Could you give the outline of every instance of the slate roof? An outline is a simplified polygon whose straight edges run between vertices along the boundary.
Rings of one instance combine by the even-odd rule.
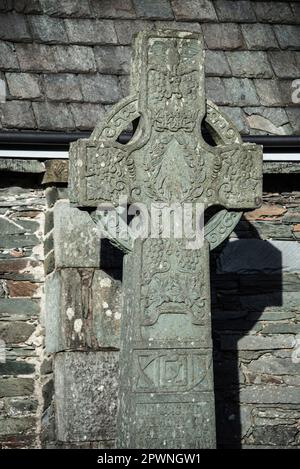
[[[102,117],[110,106],[128,93],[128,77],[132,35],[141,29],[172,28],[195,31],[202,31],[207,49],[206,59],[207,95],[230,115],[244,134],[300,135],[300,1],[164,0],[1,0],[0,6],[0,98],[5,84],[7,102],[0,104],[0,129],[41,130],[67,131],[92,129],[98,119]]]

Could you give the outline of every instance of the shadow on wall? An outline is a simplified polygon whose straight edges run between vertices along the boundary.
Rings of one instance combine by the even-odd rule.
[[[247,368],[247,364],[264,352],[268,341],[272,350],[272,336],[266,337],[257,334],[263,326],[258,321],[271,310],[282,305],[282,255],[272,242],[260,239],[257,231],[251,226],[251,239],[235,239],[227,240],[211,258],[212,314],[212,321],[214,356],[214,376],[216,403],[216,416],[217,448],[241,448],[248,436],[253,406],[241,402],[241,391],[248,388],[250,392],[255,392],[256,377]],[[269,376],[264,384],[268,385],[273,378]],[[243,219],[241,224],[246,223]]]

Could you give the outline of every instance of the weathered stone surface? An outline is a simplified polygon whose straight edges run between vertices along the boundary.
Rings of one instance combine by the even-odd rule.
[[[146,31],[154,29],[154,22],[148,21],[137,20],[133,22],[126,20],[116,21],[115,20],[114,25],[116,32],[118,41],[120,44],[127,45],[131,44],[132,39],[135,34],[141,31]]]
[[[30,336],[34,332],[35,326],[31,324],[16,321],[12,322],[8,322],[0,321],[0,338],[7,344],[13,344],[25,342]]]
[[[115,438],[118,382],[118,352],[72,352],[55,354],[55,396],[57,408],[56,418],[57,438],[62,441],[77,441],[110,440]]]
[[[33,103],[33,108],[39,129],[44,130],[68,130],[74,128],[74,122],[72,113],[68,109],[64,103],[44,102],[39,103],[35,102],[37,103]]]
[[[25,281],[23,282],[10,280],[12,281],[7,281],[7,286],[9,295],[11,298],[18,297],[33,297],[37,295],[38,295],[37,288],[38,290],[38,284],[31,282]]]
[[[65,269],[55,272],[47,277],[45,290],[46,296],[46,346],[48,352],[56,352],[66,350],[86,350],[119,347],[121,312],[122,308],[120,284],[102,271],[90,269]]]
[[[232,272],[247,273],[252,273],[260,271],[267,273],[276,272],[299,272],[300,268],[300,246],[298,242],[289,241],[271,240],[267,241],[255,239],[243,240],[231,240],[226,246],[222,252],[218,260],[218,273]]]
[[[225,88],[225,95],[223,104],[228,104],[232,105],[234,104],[239,106],[258,105],[259,103],[258,97],[254,86],[252,80],[247,78],[243,79],[233,78],[223,78],[223,84]]]
[[[87,213],[76,208],[71,208],[68,201],[61,200],[56,203],[54,209],[54,232],[55,262],[57,268],[70,267],[99,267],[100,263],[100,238],[96,226]]]
[[[219,21],[246,22],[256,22],[256,17],[254,11],[252,7],[252,3],[248,0],[244,1],[239,1],[237,2],[233,0],[217,0],[214,2]]]
[[[133,0],[134,7],[138,17],[142,18],[161,19],[173,19],[173,12],[169,0]]]
[[[225,114],[229,116],[229,117],[236,127],[240,133],[244,134],[248,134],[249,132],[249,125],[246,119],[245,114],[243,109],[239,107],[223,106],[219,108],[225,113]]]
[[[222,23],[220,24],[203,24],[202,27],[203,32],[205,41],[208,49],[217,49],[224,50],[239,49],[243,47],[243,37],[239,25],[227,23]]]
[[[96,74],[87,76],[83,75],[80,76],[80,81],[82,93],[84,101],[94,103],[96,102],[105,104],[110,103],[114,103],[121,98],[118,80],[117,77],[106,75]]]
[[[65,22],[67,32],[70,43],[79,44],[117,44],[117,39],[113,22],[110,20],[102,20],[76,19],[71,19],[73,20],[66,19]]]
[[[226,55],[223,51],[213,51],[207,50],[205,58],[205,72],[207,76],[231,76],[231,72]]]
[[[26,417],[24,418],[10,418],[0,419],[0,435],[10,435],[23,433],[30,430],[34,424],[36,420],[32,417]]]
[[[203,0],[199,1],[195,0],[187,0],[183,2],[180,0],[172,0],[172,5],[176,20],[195,21],[195,20],[206,21],[213,21],[217,20],[217,16],[212,1],[208,0]]]
[[[291,124],[295,134],[299,134],[300,132],[300,108],[295,108],[287,108],[287,110],[286,110]]]
[[[272,337],[267,336],[251,335],[241,337],[238,335],[221,335],[221,350],[263,350],[286,349],[293,349],[296,343],[294,335],[278,335],[272,335]]]
[[[29,16],[29,21],[32,37],[36,42],[53,43],[67,43],[68,41],[67,35],[65,30],[64,21],[61,19],[54,19],[48,16],[44,15]]]
[[[0,38],[6,40],[27,41],[31,39],[25,17],[16,13],[8,13],[4,14],[0,14]]]
[[[44,81],[45,93],[47,98],[52,101],[81,101],[82,97],[77,76],[73,74],[48,74],[44,76]]]
[[[68,17],[87,17],[91,16],[90,6],[88,0],[40,0],[43,8],[43,12],[49,16]]]
[[[93,50],[91,47],[73,45],[73,46],[67,45],[69,46],[57,46],[53,49],[54,53],[54,58],[56,66],[56,70],[59,72],[96,72],[96,67]]]
[[[97,67],[99,72],[105,74],[129,74],[131,54],[131,50],[129,47],[121,46],[95,46],[94,50]]]
[[[274,23],[288,23],[293,22],[293,13],[290,6],[288,2],[280,2],[260,1],[258,2],[254,2],[253,7],[256,13],[257,18],[259,22]]]
[[[229,62],[232,72],[233,76],[240,77],[246,77],[251,78],[253,77],[270,78],[274,75],[268,61],[266,52],[243,51],[243,52],[238,51],[234,51],[227,54],[227,58]]]
[[[92,130],[98,123],[102,121],[105,115],[105,109],[102,104],[94,103],[71,103],[71,109],[76,128],[80,130]]]
[[[0,64],[1,70],[17,70],[19,69],[19,65],[16,54],[13,44],[7,42],[1,41],[0,46]]]
[[[300,41],[299,28],[298,26],[286,25],[275,25],[274,28],[275,33],[279,44],[282,49],[292,49],[299,50],[300,48]]]
[[[41,44],[34,44],[16,44],[16,50],[21,70],[26,71],[40,71],[42,72],[55,71],[55,64],[52,47],[47,45]]]
[[[40,98],[42,95],[40,87],[40,82],[39,78],[32,74],[26,73],[7,73],[6,76],[9,91],[11,96],[15,98],[29,99],[33,99]]]
[[[5,363],[1,363],[0,370],[0,375],[25,375],[34,373],[35,369],[35,365],[24,361],[18,361],[14,360],[12,361],[8,360],[7,359]],[[2,335],[3,331],[1,328],[1,322],[0,325],[0,336],[2,339]],[[17,328],[17,330],[17,335],[19,332]]]
[[[18,378],[10,377],[6,378],[2,377],[0,379],[0,397],[10,397],[21,396],[32,395],[34,388],[34,380],[29,378]]]
[[[264,80],[256,79],[255,82],[255,87],[260,100],[260,103],[264,106],[277,106],[281,105],[282,101],[282,97],[280,89],[277,80]]]
[[[263,117],[269,122],[278,128],[280,134],[280,128],[283,127],[282,130],[284,130],[284,126],[290,122],[285,109],[279,108],[260,106],[262,107],[247,107],[243,109],[245,113],[250,116],[254,115],[258,115]]]
[[[205,106],[204,85],[204,61],[203,46],[200,35],[186,32],[158,32],[139,34],[136,40],[133,67],[131,93],[138,93],[137,98],[129,97],[113,108],[105,123],[95,129],[90,139],[72,143],[70,154],[70,200],[80,206],[94,207],[101,202],[118,203],[118,196],[128,195],[130,203],[143,201],[149,207],[155,200],[167,202],[200,201],[207,205],[220,204],[232,208],[254,207],[260,204],[261,153],[258,149],[247,145],[241,146],[239,134],[211,102]],[[213,422],[214,404],[212,373],[208,257],[208,243],[217,244],[208,228],[206,232],[207,240],[202,247],[191,251],[184,247],[182,239],[139,239],[134,242],[129,236],[125,241],[111,232],[111,223],[106,223],[111,241],[126,253],[124,264],[125,299],[121,340],[121,364],[118,445],[122,447],[174,448],[215,447],[215,431]],[[145,116],[145,128],[138,135],[147,134],[146,143],[137,138],[135,143],[122,147],[116,140],[121,130],[140,114]],[[207,111],[207,121],[223,143],[207,151],[201,136],[194,131],[196,119],[201,122]],[[227,164],[246,179],[236,193],[234,177],[223,171],[222,159],[227,152],[229,160]],[[224,179],[230,181],[231,187],[223,198],[222,190]],[[224,232],[229,233],[236,224],[231,221],[232,214],[227,214],[231,220]],[[166,392],[172,392],[174,396],[172,403],[163,399]],[[183,151],[195,162],[187,168]],[[219,242],[226,237],[222,229],[215,234]],[[154,149],[159,148],[159,160],[151,158]],[[245,152],[242,159],[232,161],[231,156]],[[217,156],[217,170],[208,169]],[[179,168],[172,177],[168,166]],[[202,176],[205,183],[201,188],[197,182]],[[240,170],[235,166],[244,160],[245,164]],[[229,127],[231,132],[225,136],[223,129]],[[109,309],[104,301],[103,308],[106,315]],[[136,424],[132,427],[131,420],[134,413]],[[207,195],[214,186],[213,198]],[[196,111],[195,117],[190,116],[191,108]],[[186,142],[183,148],[178,147],[179,142]],[[250,179],[254,183],[245,191]],[[186,378],[176,379],[183,372]],[[198,424],[192,423],[196,414]],[[102,216],[98,211],[93,217]]]
[[[266,404],[280,403],[283,404],[287,403],[292,404],[299,404],[299,389],[295,387],[283,386],[275,386],[265,385],[267,386],[259,385],[250,385],[240,389],[240,398],[241,402],[246,403],[260,403],[262,402]]]
[[[112,2],[109,0],[102,0],[101,3],[97,0],[90,0],[91,9],[95,13],[97,17],[102,18],[134,18],[136,15],[133,7],[132,0],[116,0]]]
[[[271,25],[265,24],[256,23],[254,24],[245,24],[241,25],[243,35],[247,46],[250,50],[254,50],[277,49],[279,48],[276,37],[274,33]]]
[[[271,64],[274,70],[276,75],[280,78],[299,78],[300,60],[300,52],[288,51],[273,51],[268,54]]]
[[[58,183],[62,184],[67,183],[68,179],[68,160],[58,159],[52,159],[45,162],[45,173],[41,184]]]
[[[26,101],[22,102],[16,101],[7,101],[6,103],[0,104],[0,117],[2,121],[2,125],[7,128],[28,129],[32,129],[36,128],[36,124],[33,113],[31,103]]]

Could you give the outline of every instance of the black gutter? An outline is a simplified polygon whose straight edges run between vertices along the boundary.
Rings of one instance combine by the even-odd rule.
[[[54,147],[66,150],[71,142],[83,138],[87,138],[91,135],[91,131],[73,132],[58,132],[24,131],[0,131],[0,147],[18,147],[27,145],[33,148],[40,147]],[[300,136],[277,136],[269,135],[263,136],[259,135],[257,136],[241,135],[244,142],[256,143],[264,146],[264,149],[272,148],[272,150],[276,148],[281,149],[289,147],[300,148]],[[126,143],[131,139],[131,134],[127,133],[122,133],[119,138],[120,143]]]

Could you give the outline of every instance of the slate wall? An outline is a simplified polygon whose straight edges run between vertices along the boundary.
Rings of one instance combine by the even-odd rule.
[[[0,5],[0,105],[0,129],[32,129],[65,131],[93,129],[98,118],[103,116],[110,106],[128,93],[128,78],[132,38],[133,34],[142,29],[171,28],[203,32],[207,50],[206,83],[208,97],[225,109],[243,133],[288,135],[299,133],[299,92],[293,80],[299,78],[300,56],[300,18],[299,1],[169,0],[1,0]]]
[[[300,58],[299,1],[160,0],[2,0],[0,7],[0,102],[0,123],[0,130],[91,130],[112,104],[128,93],[128,77],[132,35],[141,29],[174,28],[202,31],[207,49],[207,95],[229,114],[243,134],[299,135],[300,105],[292,101],[293,81],[299,77]],[[53,222],[55,201],[68,198],[63,182],[56,180],[57,190],[45,189],[40,182],[46,167],[34,162],[6,163],[0,167],[0,280],[0,339],[6,343],[6,363],[0,363],[0,447],[109,447],[114,446],[120,306],[117,301],[120,287],[119,262],[106,245],[101,254],[105,265],[55,264]],[[212,256],[212,286],[218,445],[222,447],[299,447],[300,394],[299,359],[299,198],[298,165],[286,168],[287,175],[264,175],[265,206],[242,221],[233,239]],[[48,281],[48,314],[46,319],[43,267]],[[46,336],[51,356],[45,352],[45,325],[49,332]],[[53,381],[51,357],[55,357],[55,387]],[[60,296],[50,285],[60,285]],[[60,312],[65,312],[63,324],[59,323]]]
[[[37,174],[3,172],[5,166],[2,159],[0,173],[0,338],[1,342],[0,373],[0,448],[17,448],[40,447],[42,413],[52,392],[53,383],[50,376],[51,364],[44,352],[44,331],[41,325],[44,274],[43,257],[43,243],[45,198],[43,189],[37,183]],[[44,170],[42,163],[28,164],[36,171]],[[24,170],[24,164],[20,164],[18,170]],[[12,161],[11,167],[16,167]]]

